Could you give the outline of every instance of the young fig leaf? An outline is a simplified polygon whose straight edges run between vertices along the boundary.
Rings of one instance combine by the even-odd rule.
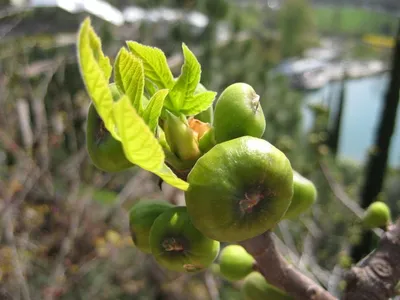
[[[113,101],[112,94],[109,87],[109,80],[111,73],[111,66],[108,58],[103,53],[101,47],[101,43],[99,38],[94,31],[91,25],[89,17],[82,24],[79,31],[78,40],[78,58],[81,75],[86,87],[88,93],[95,107],[97,112],[103,121],[106,128],[116,140],[120,139],[115,129],[115,123],[112,114]]]
[[[184,63],[182,67],[181,73],[170,92],[169,96],[171,103],[166,102],[167,108],[173,111],[178,112],[184,108],[187,100],[192,98],[195,91],[200,81],[201,73],[201,67],[197,59],[193,53],[189,49],[184,43],[182,46],[184,58]],[[171,105],[172,103],[172,107],[168,107]]]
[[[159,89],[167,88],[171,88],[173,86],[174,82],[173,76],[170,70],[164,53],[160,49],[147,46],[131,41],[127,42],[128,47],[133,54],[137,57],[141,59],[144,67],[145,77],[155,84],[156,84]]]
[[[162,89],[155,93],[148,104],[142,116],[144,120],[148,125],[151,131],[154,133],[156,128],[157,128],[159,118],[161,114],[164,102],[164,100],[168,94],[168,90],[164,89]]]
[[[142,100],[142,96],[144,92],[144,74],[143,65],[140,59],[136,58],[133,54],[128,52],[124,47],[119,52],[115,64],[115,81],[118,87],[124,94],[128,96],[133,106],[140,115],[142,114],[143,110]]]
[[[121,137],[121,141],[125,155],[132,163],[159,176],[166,182],[182,190],[187,190],[188,186],[188,183],[178,178],[164,163],[165,156],[161,146],[154,135],[144,121],[138,114],[129,101],[128,96],[123,96],[114,106],[113,112],[118,131]]]

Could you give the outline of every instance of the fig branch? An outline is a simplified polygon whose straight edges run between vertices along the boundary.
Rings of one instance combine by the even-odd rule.
[[[153,256],[158,264],[171,271],[186,273],[201,272],[209,268],[229,281],[244,280],[240,291],[245,299],[262,299],[335,300],[334,296],[286,261],[276,245],[272,235],[273,228],[284,219],[296,219],[317,201],[317,190],[314,183],[297,172],[284,152],[264,138],[266,120],[259,96],[251,85],[243,82],[234,83],[226,87],[216,100],[217,93],[209,90],[200,83],[201,67],[196,57],[184,43],[182,47],[184,61],[179,77],[174,78],[162,50],[131,41],[126,42],[130,51],[122,47],[113,66],[101,50],[101,41],[90,24],[90,19],[85,19],[79,32],[78,49],[81,74],[91,99],[86,126],[86,138],[89,157],[97,168],[107,172],[118,172],[136,167],[151,172],[170,185],[184,191],[185,205],[174,205],[162,199],[141,199],[129,209],[129,224],[133,244],[142,252]],[[334,185],[328,169],[321,163],[322,170],[335,195],[359,218],[365,229],[387,228],[378,249],[349,272],[344,299],[386,299],[395,293],[395,288],[400,276],[400,221],[390,226],[391,216],[389,206],[377,200],[364,212],[348,198],[345,192]],[[114,69],[114,82],[110,83],[110,77]],[[220,242],[234,244],[223,246]]]
[[[396,286],[400,279],[400,217],[395,224],[389,226],[388,231],[384,233],[376,250],[364,259],[356,266],[352,268],[346,276],[347,286],[343,298],[344,300],[357,299],[362,300],[366,299],[371,300],[383,300],[396,296]]]
[[[271,231],[267,231],[261,235],[255,237],[241,242],[240,243],[256,260],[259,271],[260,271],[269,283],[282,290],[297,300],[307,300],[311,299],[316,300],[332,300],[337,299],[316,283],[297,270],[284,259],[277,249],[273,240]],[[355,300],[359,298],[351,298]]]

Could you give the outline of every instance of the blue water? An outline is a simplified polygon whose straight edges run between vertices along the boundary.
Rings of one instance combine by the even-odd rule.
[[[365,161],[369,147],[373,145],[376,129],[378,125],[380,115],[384,97],[388,83],[388,74],[371,77],[347,81],[346,85],[345,102],[339,145],[339,157],[349,159],[361,163]],[[309,103],[322,102],[327,103],[329,97],[332,97],[333,107],[337,107],[337,102],[339,97],[340,83],[336,82],[328,85],[318,91],[306,93],[305,98],[305,103]],[[395,131],[391,143],[389,162],[390,166],[400,168],[400,109],[397,110],[397,121]],[[304,107],[304,124],[307,129],[311,126],[312,118],[310,112]]]

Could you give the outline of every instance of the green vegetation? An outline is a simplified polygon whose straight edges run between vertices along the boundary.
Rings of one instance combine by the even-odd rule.
[[[387,13],[361,9],[360,8],[340,7],[317,7],[313,9],[318,30],[324,33],[339,34],[350,34],[355,35],[370,34],[374,33],[392,36],[396,29],[397,23],[397,19],[394,15]]]

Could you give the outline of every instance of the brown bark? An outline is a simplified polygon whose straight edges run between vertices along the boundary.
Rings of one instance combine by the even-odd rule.
[[[396,295],[395,288],[400,279],[400,218],[395,225],[390,226],[389,230],[383,236],[376,250],[357,265],[353,267],[346,277],[347,285],[343,299],[348,300],[356,299],[359,300],[385,300]]]
[[[333,300],[337,299],[316,283],[300,272],[287,262],[278,251],[275,245],[270,231],[268,231],[263,234],[254,238],[240,242],[240,243],[256,260],[260,271],[269,283],[284,291],[295,299],[298,300]]]

